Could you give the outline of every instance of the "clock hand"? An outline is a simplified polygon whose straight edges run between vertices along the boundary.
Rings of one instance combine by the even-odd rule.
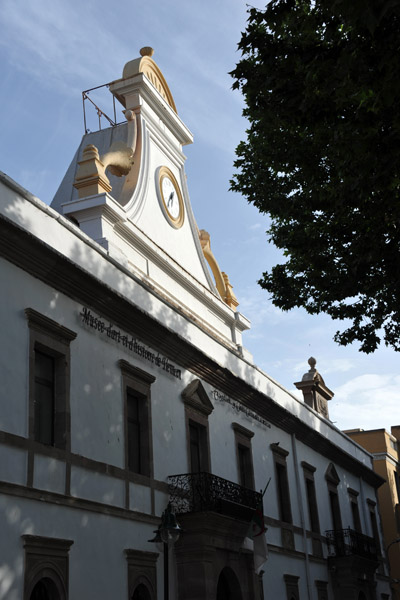
[[[175,192],[173,191],[172,191],[169,196],[167,203],[167,207],[170,208],[173,204],[173,200]]]

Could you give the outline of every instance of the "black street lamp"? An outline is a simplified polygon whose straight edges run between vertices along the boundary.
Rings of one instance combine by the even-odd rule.
[[[172,510],[171,504],[169,502],[167,508],[163,511],[160,524],[157,530],[154,531],[155,537],[148,541],[156,544],[159,549],[163,549],[164,555],[164,600],[169,600],[169,549],[179,538],[182,530],[177,522],[176,517]]]
[[[389,543],[389,544],[386,549],[386,554],[388,555],[389,548],[396,543],[400,543],[400,537],[396,539]]]

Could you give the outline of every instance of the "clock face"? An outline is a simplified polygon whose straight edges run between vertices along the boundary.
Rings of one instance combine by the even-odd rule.
[[[171,179],[166,175],[162,179],[161,187],[162,191],[162,195],[166,209],[173,220],[177,220],[179,216],[180,211],[180,207],[178,195],[177,191]]]
[[[156,173],[156,177],[158,181],[158,193],[160,205],[164,215],[171,226],[177,229],[182,226],[184,219],[184,206],[181,191],[177,180],[172,172],[169,168],[163,166],[158,169]]]

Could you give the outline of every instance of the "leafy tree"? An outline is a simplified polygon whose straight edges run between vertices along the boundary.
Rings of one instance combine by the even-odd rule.
[[[244,113],[250,123],[246,139],[238,147],[231,189],[241,193],[262,212],[270,216],[269,240],[285,252],[286,261],[265,273],[259,283],[271,293],[274,304],[285,310],[303,306],[311,314],[325,312],[335,319],[348,320],[343,331],[336,333],[335,340],[343,346],[357,340],[363,352],[374,352],[382,339],[396,350],[400,348],[400,0],[272,0],[263,11],[251,7],[246,30],[238,44],[243,56],[231,74],[235,80],[233,87],[243,92],[246,105]]]

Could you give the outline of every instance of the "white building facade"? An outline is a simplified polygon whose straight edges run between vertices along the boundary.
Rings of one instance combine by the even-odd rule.
[[[0,279],[1,283],[0,414],[0,600],[144,599],[217,600],[227,599],[348,600],[384,600],[391,597],[375,493],[383,480],[372,471],[372,456],[339,431],[328,419],[327,402],[332,396],[310,358],[310,369],[297,385],[304,395],[303,403],[255,366],[242,344],[242,334],[251,325],[238,309],[231,285],[213,257],[207,232],[199,232],[192,212],[184,170],[183,146],[192,142],[192,135],[179,117],[170,91],[148,48],[124,67],[123,77],[110,85],[110,91],[125,109],[126,123],[85,135],[50,208],[6,176],[0,176]],[[256,574],[252,542],[245,544],[250,522],[268,480],[263,506],[269,555]],[[161,546],[150,542],[169,502],[183,530],[175,545]]]

